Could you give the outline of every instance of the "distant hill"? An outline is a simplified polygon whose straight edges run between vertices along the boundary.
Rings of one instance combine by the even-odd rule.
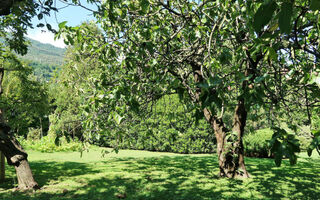
[[[28,39],[31,43],[28,49],[28,53],[27,54],[23,56],[18,56],[21,58],[34,68],[35,75],[39,77],[39,78],[43,78],[47,80],[51,78],[51,73],[62,65],[64,61],[64,54],[66,50],[66,49],[56,47],[50,44],[45,44],[29,38]]]
[[[35,61],[43,64],[54,65],[59,65],[63,64],[64,54],[66,49],[56,47],[50,44],[45,44],[29,38],[28,39],[31,43],[31,45],[29,46],[27,55],[23,56],[24,59],[29,60]]]

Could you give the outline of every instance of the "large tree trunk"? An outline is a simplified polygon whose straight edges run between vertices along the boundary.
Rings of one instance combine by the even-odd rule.
[[[244,125],[242,131],[238,133],[238,141],[227,141],[226,138],[230,131],[226,128],[224,123],[222,119],[213,116],[209,109],[204,109],[204,114],[206,119],[214,130],[215,135],[217,143],[217,151],[220,171],[219,174],[220,177],[237,178],[235,177],[249,178],[249,173],[247,172],[244,160],[244,149],[242,141]],[[234,124],[233,131],[236,132],[238,122],[235,120],[240,119],[241,124],[245,125],[245,121],[244,124],[239,113],[239,106],[237,106],[235,114]]]
[[[244,150],[243,141],[244,129],[246,124],[247,116],[247,111],[245,110],[244,99],[240,99],[237,106],[236,107],[234,116],[233,127],[232,131],[238,135],[238,140],[236,144],[237,151],[238,157],[238,168],[240,169],[239,172],[242,177],[249,177],[249,174],[246,169],[244,158]]]
[[[2,126],[0,128],[0,151],[5,155],[8,164],[14,166],[16,170],[16,173],[18,181],[18,189],[23,189],[21,190],[30,189],[39,189],[39,187],[37,183],[34,179],[27,159],[28,155],[27,154],[16,139],[8,134],[7,129],[6,127]]]
[[[217,143],[217,151],[220,171],[218,176],[232,178],[239,177],[248,178],[249,174],[246,169],[244,159],[244,149],[242,141],[244,130],[245,124],[246,126],[247,113],[244,106],[244,99],[239,100],[238,104],[235,110],[234,119],[232,130],[233,132],[237,133],[237,141],[227,141],[226,138],[227,134],[230,134],[230,130],[226,128],[222,118],[214,115],[212,113],[208,108],[204,108],[203,112],[206,119],[210,124],[214,131]],[[201,65],[193,62],[190,63],[194,73],[194,79],[195,83],[201,83],[204,81],[201,70]],[[196,88],[195,97],[197,102],[201,105],[202,103],[200,99],[201,92],[201,88]],[[215,90],[211,90],[213,96],[216,91]]]

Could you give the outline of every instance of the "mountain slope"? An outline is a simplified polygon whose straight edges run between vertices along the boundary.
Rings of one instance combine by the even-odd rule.
[[[49,80],[52,75],[52,72],[59,68],[63,63],[64,61],[64,56],[66,49],[56,47],[50,44],[45,44],[29,38],[27,39],[30,41],[30,45],[28,49],[28,53],[27,54],[23,56],[18,56],[23,60],[30,66],[34,69],[34,74],[39,78],[43,78],[47,80]]]
[[[35,40],[28,38],[28,39],[31,43],[28,49],[28,51],[27,55],[21,57],[24,58],[22,59],[38,62],[43,64],[60,66],[59,65],[63,64],[64,54],[66,49],[56,47],[50,44],[44,44]]]

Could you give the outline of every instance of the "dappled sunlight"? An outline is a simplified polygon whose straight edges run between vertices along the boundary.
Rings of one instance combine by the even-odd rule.
[[[53,158],[49,161],[38,160],[30,162],[34,174],[36,179],[43,188],[35,193],[28,193],[10,192],[9,188],[13,187],[12,177],[8,177],[6,183],[0,186],[3,189],[0,194],[5,199],[26,199],[31,197],[37,199],[118,199],[117,195],[125,195],[127,199],[195,199],[275,199],[291,197],[295,199],[317,199],[320,193],[317,189],[320,178],[316,175],[320,174],[319,160],[300,159],[296,166],[290,166],[285,159],[282,167],[275,167],[273,159],[266,159],[246,158],[248,169],[252,176],[250,179],[224,179],[217,176],[219,170],[216,156],[203,155],[192,156],[186,155],[180,156],[170,155],[160,156],[156,153],[152,153],[154,157],[143,157],[139,156],[135,157],[112,157],[94,162],[79,162],[78,158],[74,158],[78,162],[68,161],[54,161]],[[14,176],[11,172],[7,175]]]
[[[297,165],[293,166],[289,165],[288,161],[284,161],[284,165],[280,167],[275,167],[273,160],[261,159],[261,162],[254,168],[249,167],[250,172],[253,176],[251,183],[256,186],[251,189],[256,189],[266,196],[271,196],[274,198],[288,197],[313,199],[317,199],[320,194],[318,189],[315,189],[320,186],[318,185],[320,170],[319,162],[315,162],[311,160],[307,161],[307,160],[300,159]],[[250,162],[251,165],[255,164]]]

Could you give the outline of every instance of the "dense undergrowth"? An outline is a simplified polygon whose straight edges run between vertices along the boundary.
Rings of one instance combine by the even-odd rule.
[[[168,129],[163,125],[159,125],[155,131],[150,129],[146,131],[141,130],[142,125],[133,128],[133,131],[125,135],[119,141],[115,138],[106,136],[104,139],[99,142],[95,142],[92,144],[98,144],[102,146],[112,147],[116,146],[120,149],[145,150],[163,152],[168,152],[188,154],[197,153],[214,153],[216,149],[216,145],[214,135],[210,132],[206,132],[207,129],[200,131],[200,129],[191,128],[187,129],[185,133],[178,132],[175,128]],[[62,137],[57,137],[48,135],[41,138],[37,136],[26,139],[22,137],[19,138],[19,141],[25,149],[29,149],[42,152],[55,152],[82,151],[88,147],[88,143],[84,143],[75,138],[73,139]],[[243,140],[245,151],[245,155],[249,157],[256,157],[265,158],[272,157],[270,150],[271,148],[270,143],[273,133],[272,129],[263,129],[246,134]],[[302,151],[305,151],[311,141],[304,140],[304,137],[299,137],[301,143],[300,147]],[[30,137],[35,135],[30,133]]]
[[[47,153],[55,152],[59,152],[78,151],[82,151],[84,147],[82,143],[78,141],[74,141],[72,140],[68,141],[63,137],[59,138],[58,142],[54,137],[46,136],[45,136],[40,139],[34,140],[29,139],[19,138],[18,139],[20,143],[25,149],[29,149],[41,152],[49,152]]]

